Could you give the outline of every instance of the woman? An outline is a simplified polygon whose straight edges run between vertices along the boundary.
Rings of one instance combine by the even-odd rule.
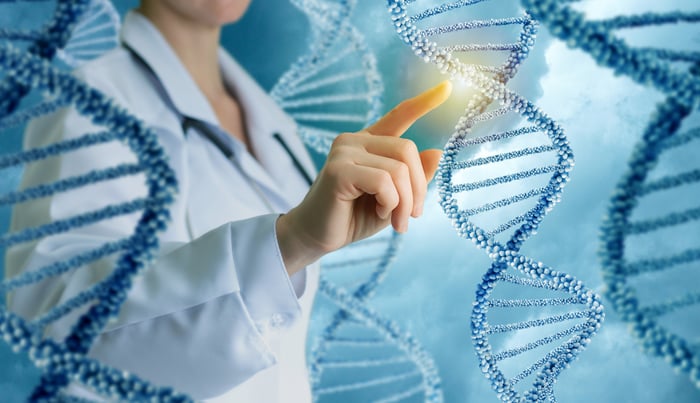
[[[440,153],[437,149],[419,153],[412,142],[399,137],[418,118],[444,101],[451,91],[448,82],[403,103],[370,128],[357,133],[340,135],[331,148],[327,161],[311,186],[306,179],[314,174],[314,167],[295,131],[294,123],[219,45],[221,25],[240,19],[250,2],[243,0],[145,0],[124,18],[121,47],[84,66],[76,74],[138,116],[156,132],[178,177],[179,193],[171,211],[172,222],[161,238],[160,257],[135,283],[116,321],[108,326],[90,351],[90,355],[161,385],[169,385],[198,399],[244,402],[307,402],[311,399],[304,358],[305,336],[318,275],[318,259],[327,253],[371,235],[391,224],[397,231],[406,232],[409,218],[420,216],[428,182],[435,172]],[[138,197],[145,188],[140,177],[110,181],[15,208],[12,229],[24,228],[39,217],[52,220]],[[8,252],[8,276],[78,253],[112,238],[127,236],[138,215],[117,218]],[[108,261],[12,294],[9,308],[27,317],[34,317],[105,277],[112,266]],[[29,168],[23,178],[23,187],[134,160],[123,145],[110,143]],[[84,119],[66,110],[30,124],[25,141],[30,148],[96,130]],[[66,334],[74,315],[51,326],[49,335],[58,339]],[[72,394],[90,397],[90,393],[72,384]]]

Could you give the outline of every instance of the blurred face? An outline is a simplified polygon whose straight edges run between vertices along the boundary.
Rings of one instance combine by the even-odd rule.
[[[144,6],[154,6],[158,8],[165,7],[183,17],[208,26],[221,26],[238,20],[242,17],[249,5],[251,0],[142,0]]]

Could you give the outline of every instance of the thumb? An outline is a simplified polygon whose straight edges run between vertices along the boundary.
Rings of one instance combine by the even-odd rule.
[[[423,151],[419,154],[427,182],[430,182],[433,178],[437,170],[440,159],[442,155],[442,150],[434,149],[429,149]]]

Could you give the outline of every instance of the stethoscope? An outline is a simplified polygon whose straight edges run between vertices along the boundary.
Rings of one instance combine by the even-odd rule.
[[[191,128],[210,141],[227,159],[233,163],[241,170],[261,196],[262,199],[267,203],[270,210],[274,211],[261,190],[257,186],[254,180],[248,176],[240,166],[232,148],[228,143],[221,138],[221,134],[213,130],[207,123],[195,118],[183,114],[175,105],[162,82],[150,65],[134,50],[128,44],[122,43],[122,45],[144,69],[155,88],[170,110],[179,118],[182,130],[185,136]],[[279,133],[274,133],[273,137],[281,146],[289,156],[292,162],[295,167],[305,180],[310,187],[313,181],[311,176],[296,157]]]

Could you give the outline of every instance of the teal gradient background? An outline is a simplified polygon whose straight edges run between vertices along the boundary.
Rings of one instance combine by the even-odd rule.
[[[601,290],[602,284],[596,252],[599,224],[611,192],[626,165],[627,158],[661,95],[595,65],[588,56],[552,39],[543,27],[534,52],[510,86],[536,103],[565,127],[575,153],[577,163],[562,201],[546,218],[538,234],[525,244],[524,253],[579,278],[593,289]],[[442,379],[446,402],[497,402],[495,395],[479,370],[470,339],[469,319],[474,289],[490,262],[483,252],[457,236],[437,204],[437,196],[433,190],[429,195],[424,216],[412,222],[400,255],[371,304],[415,335],[435,358]],[[668,402],[687,403],[700,401],[700,391],[690,384],[687,375],[677,375],[661,360],[644,355],[614,312],[608,308],[606,322],[598,335],[571,368],[564,372],[555,388],[560,402]],[[280,75],[306,49],[308,29],[305,17],[285,0],[254,0],[249,11],[241,21],[225,29],[222,40],[224,45],[266,89],[270,89]],[[383,0],[360,0],[354,22],[365,34],[377,58],[386,89],[386,108],[442,80],[431,68],[414,57],[393,32]],[[447,105],[414,126],[407,135],[416,141],[420,148],[443,146],[466,101],[467,92],[457,88]],[[0,342],[0,402],[21,402],[37,379],[38,373],[24,357],[14,355]],[[700,29],[683,27],[675,32],[659,35],[660,40],[700,48]],[[20,7],[16,9],[20,19],[28,24],[45,18],[46,10],[35,11]],[[1,150],[19,149],[21,132],[0,136]],[[18,180],[18,172],[1,172],[0,189],[15,186]],[[697,0],[670,0],[664,4],[669,8],[697,9]],[[516,2],[495,2],[504,14],[517,11]],[[115,4],[121,13],[135,6],[137,1],[115,0]],[[9,210],[0,208],[0,230],[6,229]],[[635,4],[635,0],[618,0],[620,6]],[[0,15],[0,24],[18,16]],[[319,330],[320,323],[313,322],[311,335]],[[604,1],[596,0],[591,2],[608,8]],[[655,4],[640,0],[639,4]]]

